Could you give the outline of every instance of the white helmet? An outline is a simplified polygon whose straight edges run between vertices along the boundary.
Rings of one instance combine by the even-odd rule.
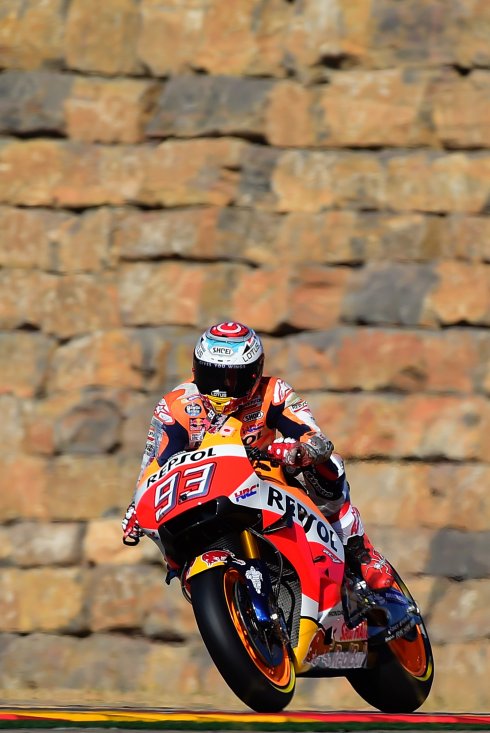
[[[232,413],[249,400],[255,391],[262,376],[264,359],[263,347],[260,339],[254,330],[238,322],[222,322],[207,329],[198,340],[194,351],[193,366],[194,380],[203,398],[216,413]]]

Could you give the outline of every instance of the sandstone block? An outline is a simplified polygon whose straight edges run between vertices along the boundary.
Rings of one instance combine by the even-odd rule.
[[[318,422],[329,435],[334,431],[338,436],[344,436],[342,440],[332,438],[341,454],[355,458],[392,457],[412,457],[425,460],[445,458],[458,461],[471,460],[483,460],[488,453],[488,430],[489,410],[488,401],[484,397],[467,396],[463,399],[453,396],[420,395],[396,396],[344,395],[310,393],[308,400]]]
[[[97,454],[111,452],[119,443],[121,417],[116,403],[102,397],[89,398],[83,399],[71,409],[60,416],[54,427],[56,446],[63,453]]]
[[[106,517],[121,517],[131,497],[140,465],[135,468],[132,461],[127,462],[119,456],[61,456],[50,464],[46,480],[48,489],[44,500],[45,514],[53,521],[84,521]]]
[[[0,440],[3,447],[2,455],[7,456],[18,452],[24,447],[26,434],[25,430],[24,417],[25,416],[24,407],[21,397],[11,394],[0,394],[0,407],[3,418],[0,422]]]
[[[488,544],[490,540],[488,529],[480,532],[474,532],[460,531],[449,527],[438,532],[435,536],[431,546],[431,553],[426,570],[429,574],[440,577],[445,576],[459,580],[488,578],[490,573],[490,561],[488,553]]]
[[[457,59],[463,67],[487,67],[490,60],[490,54],[487,41],[490,30],[490,12],[488,4],[483,0],[476,0],[469,8],[455,4],[457,24],[457,33],[455,38]]]
[[[1,686],[10,690],[20,688],[35,690],[57,689],[63,691],[83,691],[94,699],[101,699],[100,695],[107,690],[112,691],[112,699],[115,690],[129,690],[137,688],[138,682],[144,670],[146,658],[150,649],[150,643],[141,639],[134,639],[102,634],[92,635],[85,638],[76,638],[46,633],[35,633],[24,636],[10,638],[2,654]],[[135,658],[130,666],[127,661],[133,654]],[[11,674],[5,673],[8,668]]]
[[[253,0],[245,0],[233,14],[223,13],[219,0],[212,0],[209,4],[194,3],[184,8],[177,0],[172,0],[163,6],[156,0],[145,0],[142,4],[142,26],[138,44],[139,56],[155,75],[166,76],[184,73],[194,69],[202,69],[213,75],[225,74],[234,76],[243,73],[262,76],[282,72],[284,53],[281,47],[281,29],[286,28],[293,10],[277,2],[259,5]],[[163,49],[161,42],[162,37],[168,40]]]
[[[54,391],[72,390],[97,387],[140,389],[143,385],[142,362],[142,354],[135,340],[126,332],[121,329],[111,331],[102,331],[70,341],[57,349],[53,357],[48,389]]]
[[[196,627],[191,605],[183,597],[178,582],[170,587],[165,586],[164,581],[165,572],[162,567],[141,565],[135,566],[98,566],[92,571],[88,602],[90,628],[94,631],[106,631],[110,629],[143,629],[148,635],[172,641],[185,639],[191,634],[196,634]]]
[[[117,262],[117,251],[112,242],[113,212],[110,208],[101,207],[96,209],[54,220],[44,236],[48,241],[50,260],[50,270],[65,274],[94,273],[114,269]]]
[[[193,351],[198,335],[197,331],[191,330],[185,327],[164,326],[160,327],[137,328],[131,331],[130,335],[133,345],[132,353],[141,354],[141,363],[132,364],[133,369],[142,370],[145,389],[151,398],[149,405],[150,413],[163,392],[172,388],[189,376],[189,369]],[[124,406],[124,418],[133,412],[134,406],[141,403],[140,396],[145,401],[148,396],[129,393],[127,402]],[[155,402],[151,403],[154,398]]]
[[[65,276],[56,280],[55,287],[46,294],[44,301],[45,313],[43,325],[46,332],[65,338],[81,335],[92,332],[98,329],[111,329],[120,327],[119,306],[116,285],[113,277],[79,274]]]
[[[213,676],[213,664],[201,643],[197,642],[195,644],[174,646],[163,643],[153,643],[150,648],[144,672],[139,682],[140,687],[150,695],[160,699],[169,693],[162,688],[162,671],[165,676],[166,670],[172,670],[173,687],[179,690],[183,698],[195,705],[205,705],[212,695],[213,700],[220,701],[229,709],[227,705],[234,704],[231,699],[234,694],[226,690],[226,685],[219,675]],[[175,690],[173,694],[175,700]]]
[[[460,465],[451,462],[430,464],[369,461],[348,461],[347,473],[351,487],[353,502],[359,507],[363,520],[367,526],[374,525],[392,526],[399,529],[411,528],[416,530],[420,527],[440,531],[448,527],[462,531],[469,528],[473,532],[483,532],[488,528],[490,519],[490,502],[486,490],[490,470],[487,466],[469,463]]]
[[[0,263],[4,268],[23,269],[39,268],[45,270],[50,269],[50,256],[47,232],[66,221],[68,217],[58,212],[54,213],[44,210],[33,210],[23,209],[7,206],[0,206]]]
[[[0,465],[2,490],[0,492],[0,512],[5,522],[22,519],[40,519],[45,520],[49,519],[46,504],[46,497],[49,486],[47,479],[47,460],[43,458],[27,455],[16,450],[12,451],[5,450]],[[16,423],[9,423],[10,431]]]
[[[20,3],[16,0],[6,0],[0,10],[0,67],[4,68],[29,69],[34,69],[44,65],[52,65],[60,62],[63,55],[63,43],[64,23],[63,0],[50,0],[40,3],[36,0],[30,0],[26,3]]]
[[[0,77],[0,134],[31,134],[36,132],[40,133],[63,134],[65,130],[64,103],[70,91],[72,80],[69,76],[47,71],[29,71],[11,70],[3,73]]]
[[[262,136],[264,132],[264,113],[265,99],[274,82],[265,79],[237,78],[221,76],[203,76],[181,75],[170,79],[163,88],[154,113],[150,118],[146,127],[146,132],[149,137],[192,137],[206,135],[233,135]]]
[[[438,263],[437,270],[438,281],[427,295],[424,306],[423,320],[431,324],[435,323],[448,324],[466,324],[486,326],[490,326],[490,265],[486,264],[460,263],[453,261]]]
[[[377,0],[370,5],[369,22],[365,35],[367,43],[362,55],[363,63],[380,67],[400,65],[430,65],[454,63],[456,56],[455,42],[458,35],[458,26],[461,21],[458,4],[454,2],[446,3],[436,0],[429,2],[417,0],[401,5],[395,5],[385,0]]]
[[[316,213],[293,212],[281,218],[277,244],[282,256],[295,262],[312,262],[322,264],[357,264],[373,260],[413,262],[431,260],[435,257],[451,257],[460,234],[451,236],[440,219],[418,214],[385,214],[377,212],[360,212],[349,210],[336,210]],[[475,256],[478,257],[478,246],[475,241]],[[463,247],[459,247],[460,256],[464,257]],[[460,225],[465,229],[466,219]]]
[[[270,177],[269,185],[274,195],[273,204],[276,210],[285,212],[294,211],[314,213],[326,208],[338,207],[367,208],[377,208],[384,197],[385,174],[379,158],[373,154],[324,152],[301,150],[292,150],[280,153]],[[269,202],[264,198],[264,204]]]
[[[270,145],[279,147],[298,146],[308,146],[322,143],[326,133],[319,131],[315,116],[317,99],[317,94],[296,82],[288,80],[274,84],[269,93],[265,110],[264,133]]]
[[[332,74],[327,85],[319,92],[315,110],[321,117],[321,122],[317,122],[316,144],[330,146],[366,147],[371,146],[398,146],[407,147],[432,144],[433,136],[427,113],[427,92],[431,76],[425,71],[410,70],[399,68],[368,71],[343,71]]]
[[[136,198],[139,202],[154,206],[159,204],[166,206],[211,204],[223,206],[234,200],[238,183],[237,169],[240,163],[244,145],[242,141],[223,138],[205,140],[173,141],[165,142],[158,146],[145,148],[143,179]]]
[[[289,320],[289,271],[287,267],[281,267],[273,268],[265,267],[242,272],[237,286],[234,290],[231,300],[231,316],[237,320],[251,323],[257,330],[269,332],[273,331],[279,326]]]
[[[11,329],[26,326],[38,328],[43,327],[48,302],[52,299],[57,283],[55,276],[39,271],[30,272],[24,269],[5,268],[0,271],[0,287],[2,294],[0,301],[0,329]]]
[[[448,218],[447,235],[450,239],[454,256],[458,259],[467,259],[471,261],[490,261],[490,219],[484,216],[478,217],[470,217],[454,215]]]
[[[293,12],[285,29],[283,42],[287,50],[286,63],[288,69],[296,71],[303,78],[321,78],[322,67],[349,67],[363,62],[372,30],[371,16],[373,15],[372,3],[360,2],[356,0],[350,3],[335,3],[325,13],[325,7],[314,0],[307,0],[302,7],[302,13]]]
[[[112,214],[109,209],[103,208],[79,214],[68,214],[41,209],[24,209],[7,206],[0,206],[0,263],[5,267],[16,269],[39,269],[52,272],[90,272],[112,267],[115,263],[115,255],[111,248],[109,235],[112,219]]]
[[[488,638],[489,617],[487,613],[490,601],[490,579],[481,579],[462,582],[453,582],[447,586],[446,592],[441,594],[436,600],[430,614],[431,634],[433,643],[445,643],[449,639],[454,643],[466,642]]]
[[[221,210],[216,207],[205,207],[174,210],[164,210],[145,212],[134,210],[121,210],[116,219],[114,230],[114,243],[121,259],[130,261],[145,260],[174,256],[189,258],[213,258],[227,254],[223,248],[218,248],[216,240],[216,227]]]
[[[82,541],[83,527],[79,524],[27,522],[22,522],[8,528],[12,538],[12,550],[8,559],[12,564],[22,567],[30,567],[54,565],[75,565],[80,563],[82,555]]]
[[[486,392],[487,365],[489,360],[490,338],[484,330],[453,329],[441,332],[401,331],[363,327],[355,328],[334,327],[326,331],[288,336],[279,352],[280,364],[273,354],[269,354],[269,369],[282,371],[298,390],[330,389],[339,390],[392,390],[406,392]]]
[[[214,259],[245,260],[258,264],[272,264],[276,262],[276,233],[279,226],[279,218],[273,213],[228,207],[202,207],[185,209],[150,211],[122,211],[117,214],[113,235],[114,247],[122,260],[147,260],[175,256],[201,260]]]
[[[43,334],[16,332],[0,334],[0,393],[10,393],[22,397],[34,397],[44,386],[49,365],[54,352],[54,342]]]
[[[144,139],[144,130],[149,109],[154,96],[158,93],[159,84],[135,79],[106,79],[78,76],[65,103],[66,129],[70,139],[89,142],[116,143],[135,143]]]
[[[22,570],[4,568],[0,570],[3,591],[0,603],[3,629],[8,632],[23,633],[37,631],[49,632],[55,630],[77,632],[85,627],[82,617],[83,613],[83,603],[82,572],[75,568],[58,569],[48,568]]]
[[[490,193],[490,159],[486,151],[481,153],[419,153],[395,155],[386,160],[386,175],[385,204],[397,210],[406,211],[414,210],[438,213],[444,212],[457,213],[479,214],[484,212]]]
[[[289,321],[294,327],[301,329],[319,329],[323,330],[337,324],[340,318],[342,304],[345,293],[348,289],[351,275],[350,268],[337,267],[333,268],[316,268],[304,266],[298,270],[292,289],[291,306]]]
[[[257,209],[274,210],[277,198],[272,185],[272,176],[279,158],[279,153],[275,149],[263,146],[247,146],[243,151],[241,166],[239,187],[236,198],[236,204],[240,207],[249,207]]]
[[[95,519],[88,522],[83,542],[83,556],[90,563],[94,565],[133,565],[145,562],[159,564],[162,577],[165,573],[162,555],[153,541],[143,538],[138,546],[132,547],[125,546],[122,542],[121,518],[115,519]],[[131,498],[129,494],[127,498],[127,504]]]
[[[471,642],[453,643],[448,638],[447,643],[435,645],[434,651],[436,670],[436,675],[434,685],[429,701],[429,709],[434,710],[448,709],[456,711],[469,712],[476,710],[489,710],[490,700],[488,689],[488,669],[490,669],[490,645],[487,640],[480,640]],[[473,683],[468,684],[469,678]]]
[[[433,265],[387,263],[369,264],[360,270],[352,277],[350,290],[346,292],[342,305],[341,315],[347,322],[360,321],[365,323],[416,325],[423,321],[423,311],[426,296],[437,284],[437,274]]]
[[[26,141],[4,142],[0,147],[0,161],[2,166],[0,180],[0,202],[27,205],[84,206],[123,202],[126,196],[134,196],[139,184],[136,175],[129,170],[134,164],[135,151],[95,148],[79,143],[68,143],[57,141],[35,139]],[[118,180],[118,191],[112,188],[115,179],[111,184],[112,175]]]
[[[433,116],[437,135],[445,147],[454,148],[490,147],[490,132],[488,122],[490,115],[490,72],[482,70],[475,70],[469,77],[459,77],[453,72],[446,72],[434,86],[432,93]]]
[[[237,265],[217,264],[201,266],[176,262],[162,262],[164,263],[123,265],[121,269],[119,292],[123,318],[127,325],[149,325],[172,324],[198,326],[217,317],[216,308],[222,313],[221,293],[232,292],[233,286],[245,268]]]
[[[140,21],[138,6],[131,0],[108,0],[102,6],[94,0],[75,0],[70,4],[67,15],[64,42],[64,49],[66,61],[69,67],[82,71],[103,73],[108,75],[125,74],[136,74],[142,71],[136,55],[136,44]]]

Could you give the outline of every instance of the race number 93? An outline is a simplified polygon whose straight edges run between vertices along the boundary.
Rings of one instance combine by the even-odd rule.
[[[160,522],[164,515],[174,508],[178,496],[186,500],[204,496],[208,493],[216,465],[213,461],[203,465],[191,466],[184,468],[180,468],[165,479],[162,483],[155,487],[155,518],[156,522]]]

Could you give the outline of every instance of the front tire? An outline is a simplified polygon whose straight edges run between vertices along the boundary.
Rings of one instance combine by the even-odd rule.
[[[376,651],[376,661],[373,667],[366,669],[353,671],[347,675],[348,680],[359,695],[368,703],[382,712],[391,713],[408,713],[417,710],[427,698],[431,689],[434,675],[434,663],[430,642],[424,622],[418,624],[403,637],[389,642]],[[393,568],[395,579],[394,587],[409,599],[414,600],[403,580]]]
[[[198,627],[204,642],[217,668],[231,689],[244,703],[257,712],[276,712],[282,710],[292,699],[295,688],[295,673],[286,644],[274,633],[266,631],[257,624],[241,575],[233,567],[219,566],[196,575],[191,581],[191,593],[193,609]]]

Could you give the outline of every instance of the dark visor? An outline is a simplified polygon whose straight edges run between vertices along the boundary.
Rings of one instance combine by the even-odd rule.
[[[205,364],[196,359],[194,367],[194,372],[195,382],[201,394],[210,395],[216,392],[222,393],[215,396],[232,397],[244,397],[251,391],[254,386],[258,376],[259,361],[255,361],[253,364],[241,366],[222,366]]]

